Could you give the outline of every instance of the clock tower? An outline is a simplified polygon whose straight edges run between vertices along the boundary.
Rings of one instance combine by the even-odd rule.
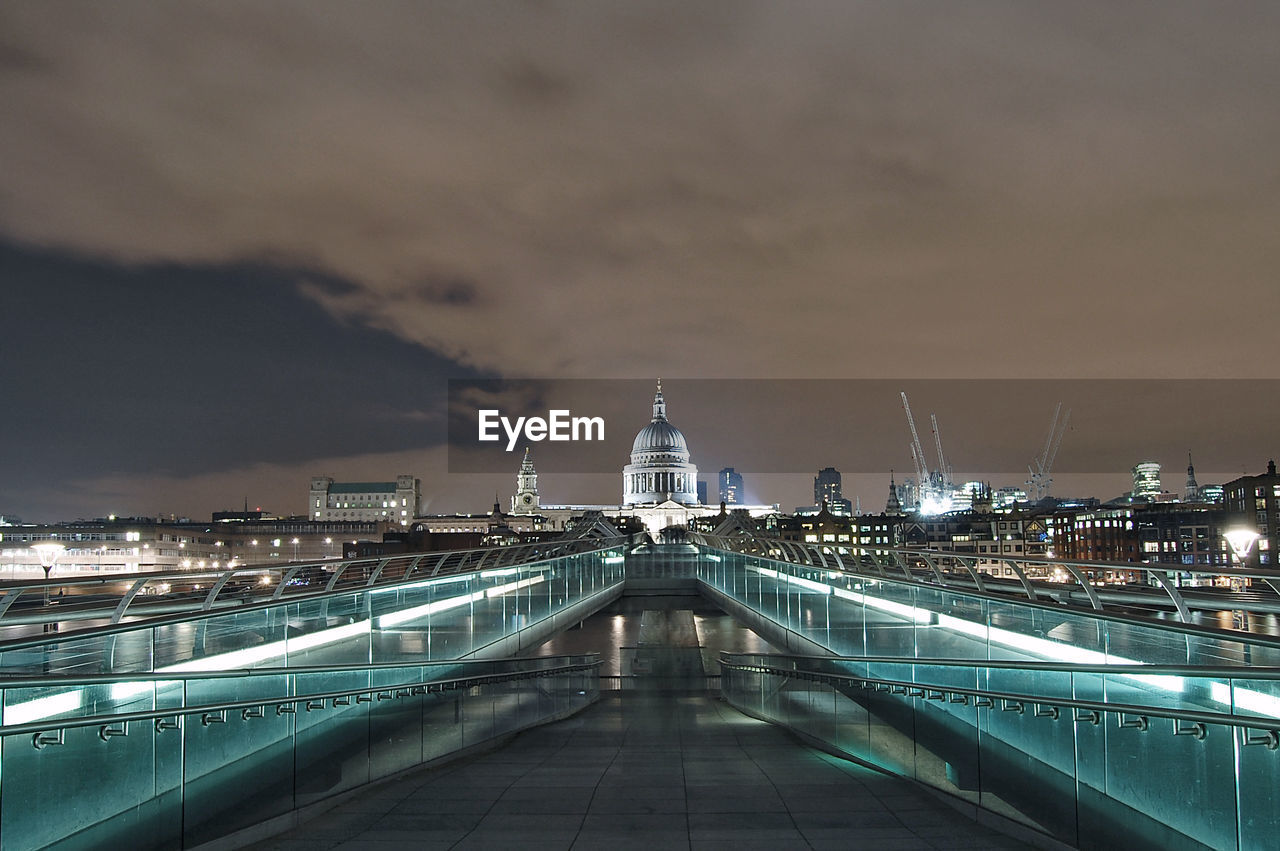
[[[537,475],[531,459],[529,448],[526,446],[525,452],[517,478],[516,492],[512,498],[512,514],[533,514],[539,510],[539,498],[537,488]]]

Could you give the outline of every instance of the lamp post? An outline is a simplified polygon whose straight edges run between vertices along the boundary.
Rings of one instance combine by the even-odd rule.
[[[298,561],[298,550],[300,542],[299,538],[293,537],[291,542],[293,549],[293,561]]]
[[[1238,527],[1226,531],[1223,536],[1228,542],[1239,565],[1242,569],[1246,566],[1245,562],[1255,542],[1260,536],[1258,532],[1250,528],[1244,527]],[[1242,590],[1244,580],[1233,576],[1232,585],[1233,590]],[[1240,579],[1240,589],[1237,588],[1237,579]]]
[[[52,541],[48,541],[33,545],[29,548],[36,553],[45,575],[45,583],[43,589],[43,604],[46,610],[50,603],[49,582],[51,572],[58,559],[65,551],[65,545]],[[46,621],[43,625],[43,632],[51,632],[53,624]]]

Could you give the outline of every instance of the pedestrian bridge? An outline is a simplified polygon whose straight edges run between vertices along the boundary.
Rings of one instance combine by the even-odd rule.
[[[598,658],[582,655],[530,658],[530,650],[631,591],[695,590],[786,653],[723,655],[718,688],[729,704],[815,742],[1075,847],[1269,848],[1280,825],[1280,640],[1217,628],[1196,617],[1223,607],[1224,598],[1143,566],[1053,562],[1072,582],[1034,581],[1034,563],[1017,559],[1015,581],[995,580],[954,554],[870,548],[849,552],[743,536],[693,536],[683,543],[655,545],[630,539],[582,539],[498,549],[182,574],[139,575],[123,585],[93,578],[49,582],[64,593],[45,600],[46,582],[9,583],[1,591],[0,842],[6,847],[102,847],[127,841],[136,847],[198,847],[324,802],[379,779],[580,711],[599,696]],[[1148,581],[1117,589],[1097,581],[1110,568],[1140,573]],[[1273,590],[1226,598],[1264,612],[1278,600]]]

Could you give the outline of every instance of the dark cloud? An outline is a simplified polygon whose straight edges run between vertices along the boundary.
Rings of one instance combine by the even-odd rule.
[[[5,243],[0,245],[0,276],[6,292],[0,318],[6,408],[18,415],[0,418],[0,444],[8,448],[0,505],[22,505],[24,491],[51,479],[64,482],[113,474],[188,476],[267,462],[297,463],[349,454],[423,450],[443,442],[445,434],[444,390],[448,377],[474,373],[389,334],[339,322],[298,291],[294,270],[251,265],[201,266],[171,264],[128,266]]]
[[[439,276],[430,276],[415,281],[410,288],[410,295],[428,303],[458,306],[472,304],[477,300],[477,285],[472,281],[461,277]]]

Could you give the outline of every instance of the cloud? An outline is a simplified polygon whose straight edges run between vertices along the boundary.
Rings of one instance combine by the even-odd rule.
[[[1278,202],[1276,5],[1268,3],[1051,6],[984,3],[821,4],[705,3],[462,5],[220,2],[214,4],[12,4],[3,11],[9,61],[0,88],[4,114],[23,116],[0,129],[7,170],[0,188],[0,228],[17,239],[135,262],[270,263],[316,270],[344,282],[344,292],[320,285],[307,291],[332,311],[486,370],[531,375],[1043,374],[1051,352],[1071,352],[1073,375],[1205,371],[1201,358],[1170,346],[1159,364],[1137,359],[1136,322],[1173,341],[1206,336],[1229,324],[1241,332],[1220,348],[1218,367],[1239,374],[1264,374],[1250,343],[1280,299],[1271,283]],[[992,336],[1031,357],[1011,362],[975,341]],[[1220,297],[1184,308],[1210,282]]]
[[[0,279],[6,283],[0,319],[0,373],[9,414],[0,419],[0,444],[10,448],[0,486],[0,510],[30,515],[34,495],[50,481],[62,483],[83,477],[186,478],[268,462],[300,464],[314,458],[423,449],[446,441],[446,380],[475,373],[417,345],[355,323],[342,323],[300,293],[297,281],[308,273],[266,265],[166,264],[126,265],[0,242]],[[59,485],[61,504],[79,513],[89,510],[74,489]],[[330,277],[329,287],[342,291],[341,283]]]

